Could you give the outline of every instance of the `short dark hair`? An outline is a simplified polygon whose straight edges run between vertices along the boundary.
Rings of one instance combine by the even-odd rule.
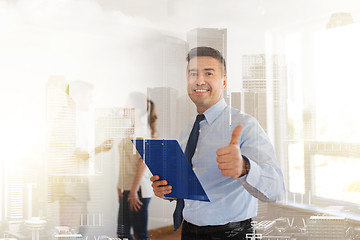
[[[186,59],[188,63],[192,58],[197,57],[205,56],[214,58],[218,60],[222,65],[223,67],[223,72],[225,76],[226,74],[226,64],[225,60],[222,55],[219,51],[213,48],[209,47],[197,47],[192,49],[191,49],[187,55]]]

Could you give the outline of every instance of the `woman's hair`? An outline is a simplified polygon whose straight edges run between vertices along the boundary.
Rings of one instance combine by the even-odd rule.
[[[155,105],[153,101],[148,99],[147,102],[148,121],[148,122],[151,132],[151,137],[154,138],[156,136],[157,132],[156,128],[156,124],[158,117],[156,112]]]

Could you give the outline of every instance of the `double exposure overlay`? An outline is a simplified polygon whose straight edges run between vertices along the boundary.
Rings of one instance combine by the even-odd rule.
[[[257,201],[257,214],[249,224],[252,230],[245,239],[298,239],[302,240],[329,239],[345,240],[360,239],[360,113],[358,109],[360,80],[358,58],[360,54],[360,2],[353,0],[336,1],[248,0],[207,1],[203,0],[137,0],[78,0],[0,0],[0,101],[1,107],[0,130],[0,239],[36,240],[59,239],[181,239],[181,230],[174,232],[172,216],[177,202],[155,197],[150,179],[151,174],[132,142],[137,139],[178,140],[184,149],[181,133],[190,122],[191,128],[197,115],[196,100],[188,92],[189,71],[186,56],[191,49],[198,47],[210,47],[219,51],[226,62],[227,84],[222,92],[225,104],[253,116],[258,122],[274,148],[278,166],[283,175],[285,192],[277,202]],[[214,175],[203,178],[206,166],[199,164],[203,169],[192,168],[206,191]],[[215,139],[224,146],[228,145],[231,138],[224,127],[224,139]],[[202,138],[200,129],[200,139],[214,147],[211,134]],[[208,193],[209,198],[226,193],[220,188],[219,193]],[[211,91],[212,85],[198,91]],[[191,213],[196,216],[204,214],[200,212]]]

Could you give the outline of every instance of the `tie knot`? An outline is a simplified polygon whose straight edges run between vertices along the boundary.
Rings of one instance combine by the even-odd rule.
[[[196,118],[196,122],[198,123],[203,120],[205,119],[205,118],[204,114],[198,114]]]

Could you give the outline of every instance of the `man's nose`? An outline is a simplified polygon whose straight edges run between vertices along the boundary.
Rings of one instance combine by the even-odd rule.
[[[202,74],[198,74],[196,79],[196,83],[197,85],[201,85],[205,84],[204,77]]]

